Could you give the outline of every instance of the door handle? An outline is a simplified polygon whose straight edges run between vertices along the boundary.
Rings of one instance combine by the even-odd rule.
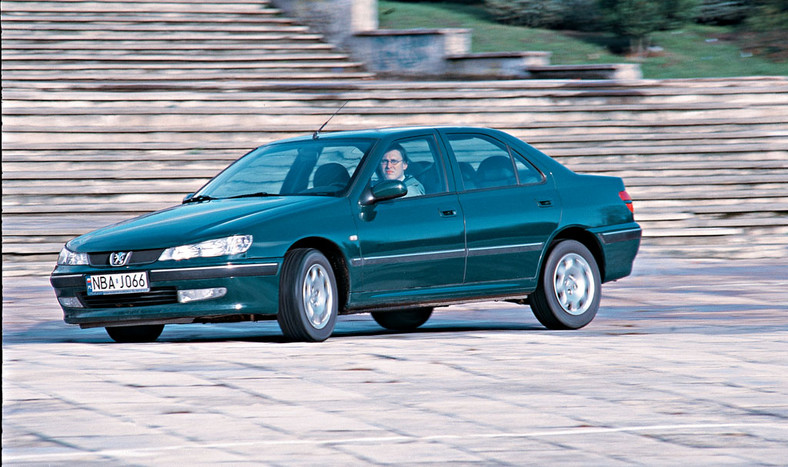
[[[539,200],[538,203],[539,207],[551,207],[552,205],[552,201],[550,200]]]
[[[456,210],[452,209],[448,209],[450,210],[440,210],[440,215],[443,217],[452,217],[456,215]]]

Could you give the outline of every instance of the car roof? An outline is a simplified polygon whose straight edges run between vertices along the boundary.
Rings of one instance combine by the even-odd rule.
[[[408,133],[418,131],[441,129],[445,129],[465,131],[491,131],[488,128],[474,127],[438,126],[408,126],[406,127],[392,127],[345,131],[332,131],[319,133],[318,139],[366,138],[375,138],[377,139],[385,137],[395,136],[401,133]],[[313,133],[276,141],[273,143],[305,141],[314,139]]]

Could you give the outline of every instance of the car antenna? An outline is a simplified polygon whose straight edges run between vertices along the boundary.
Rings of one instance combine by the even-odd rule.
[[[319,136],[320,131],[322,131],[325,126],[329,123],[332,118],[340,112],[349,101],[350,100],[346,100],[328,119],[318,130],[313,133],[312,138],[313,140],[317,140]]]

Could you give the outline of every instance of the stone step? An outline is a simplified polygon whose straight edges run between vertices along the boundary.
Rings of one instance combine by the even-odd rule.
[[[50,53],[55,54],[77,50],[84,52],[89,52],[103,56],[104,54],[111,55],[119,52],[130,51],[141,53],[152,52],[178,56],[186,53],[197,54],[213,54],[235,53],[253,51],[264,51],[268,54],[290,54],[293,50],[300,51],[331,51],[336,50],[332,45],[320,42],[291,44],[287,43],[234,43],[230,40],[206,42],[194,42],[186,43],[166,41],[126,42],[112,42],[108,43],[79,40],[56,42],[45,41],[41,42],[35,42],[4,40],[2,44],[2,50],[37,54],[42,53]],[[51,98],[70,99],[68,95],[58,95]]]
[[[508,128],[536,122],[549,126],[571,122],[580,127],[590,120],[638,119],[645,127],[652,121],[676,120],[681,112],[681,118],[694,119],[718,119],[735,112],[740,118],[769,120],[785,118],[785,106],[755,106],[743,108],[721,106],[680,110],[631,105],[627,106],[575,106],[571,108],[558,108],[550,106],[535,106],[512,109],[480,108],[465,106],[449,108],[420,108],[420,113],[408,113],[408,108],[355,108],[344,110],[332,122],[332,130],[338,130],[344,125],[374,127],[433,125],[481,125]],[[133,107],[80,105],[72,108],[52,107],[19,108],[7,106],[3,108],[4,124],[17,126],[23,122],[29,125],[59,127],[92,124],[134,126],[167,126],[176,122],[179,126],[200,128],[223,127],[241,125],[264,129],[270,126],[279,127],[295,123],[308,128],[318,128],[336,109],[332,108],[298,107],[278,108],[259,101],[255,106],[179,106],[175,107],[159,106]],[[316,84],[330,76],[328,72],[323,73],[293,72],[291,77],[299,77],[306,84],[310,79]],[[137,87],[153,86],[166,88],[169,83],[139,80],[126,82],[130,92]],[[350,79],[371,78],[364,73],[349,72],[340,74]],[[63,84],[52,80],[52,87]],[[106,83],[107,87],[121,85]]]
[[[45,0],[33,2],[38,5],[43,6],[55,7],[61,5],[70,6],[87,3],[98,5],[118,5],[127,6],[133,4],[144,5],[142,4],[152,5],[158,11],[160,10],[159,6],[163,4],[170,5],[220,5],[232,8],[232,7],[243,8],[250,5],[256,7],[271,4],[270,0],[122,0]],[[29,5],[32,0],[3,0],[2,4],[4,9],[8,6],[15,5]]]
[[[612,146],[590,145],[586,147],[548,148],[544,145],[537,145],[554,158],[579,157],[663,156],[710,155],[708,156],[739,154],[745,157],[758,157],[760,152],[768,160],[784,158],[788,147],[788,141],[778,140],[772,143],[765,143],[727,144],[679,145]],[[128,148],[129,142],[117,139],[103,142],[87,141],[65,142],[42,140],[28,141],[26,137],[25,140],[13,141],[3,141],[2,145],[3,151],[55,151],[59,149],[70,151],[121,151]],[[155,141],[133,142],[136,151],[155,151],[234,150],[239,154],[257,146],[260,141],[244,139],[238,142],[230,141],[209,142],[204,140],[196,141]],[[320,122],[316,120],[314,128],[319,126]]]
[[[355,71],[364,69],[362,63],[349,61],[346,57],[335,56],[294,58],[290,61],[273,56],[269,58],[218,59],[204,62],[185,60],[177,60],[171,63],[166,60],[159,58],[149,60],[131,59],[122,64],[121,59],[101,63],[89,62],[62,64],[54,63],[48,66],[46,61],[32,66],[29,62],[5,64],[2,68],[3,74],[11,79],[22,79],[43,81],[67,79],[110,80],[149,80],[164,72],[167,80],[197,78],[204,80],[214,77],[220,79],[226,76],[230,79],[242,79],[255,77],[259,74],[276,72],[275,77],[284,77],[294,70],[301,72],[310,71],[325,71],[336,74],[345,70]],[[129,74],[129,67],[133,67],[135,71]]]
[[[758,95],[778,96],[788,92],[788,78],[763,81],[745,80],[738,83],[721,83],[718,87],[714,81],[703,80],[707,86],[700,88],[684,83],[667,85],[657,82],[644,80],[625,87],[619,85],[585,81],[538,81],[516,80],[487,81],[417,82],[388,81],[335,83],[336,86],[325,85],[311,99],[337,100],[342,99],[354,101],[370,100],[370,106],[394,100],[453,100],[515,99],[524,97],[557,98],[561,104],[566,98],[605,99],[609,102],[615,102],[621,99],[633,99],[638,102],[649,97],[678,97],[684,102],[696,102],[698,98],[727,96],[726,100],[738,95],[750,100]],[[195,45],[177,42],[143,43],[120,44],[82,41],[79,46],[89,46],[87,50],[107,50],[114,51],[127,47],[162,47],[166,45],[168,50],[179,50],[195,47],[200,48],[221,49],[225,47],[249,47],[249,44],[230,44],[207,42]],[[218,93],[202,92],[198,95],[205,100],[234,100],[234,96]],[[96,94],[97,100],[111,100],[118,97],[126,99],[130,97],[116,94]],[[194,98],[188,94],[180,93],[171,97],[173,100]],[[268,46],[272,48],[294,47],[298,45],[282,43]],[[60,99],[70,99],[72,95],[64,92],[52,97]],[[277,96],[271,95],[272,100],[293,97],[284,93]],[[2,42],[5,50],[12,41],[6,39]],[[337,91],[353,91],[347,94],[335,95]],[[47,44],[33,44],[29,46],[43,47]],[[328,47],[325,43],[311,45]],[[71,53],[77,47],[68,47]],[[84,95],[78,99],[87,99]],[[141,94],[140,99],[148,94]],[[241,95],[242,99],[249,96]]]
[[[709,102],[705,103],[688,103],[642,104],[638,103],[591,105],[584,104],[557,106],[553,105],[510,105],[505,108],[452,103],[433,106],[420,106],[418,114],[414,113],[412,106],[402,105],[370,106],[348,106],[342,109],[340,116],[358,115],[367,116],[383,115],[388,116],[393,115],[412,119],[419,115],[459,115],[473,113],[522,116],[536,114],[587,114],[602,117],[606,114],[628,112],[630,121],[640,114],[657,116],[671,112],[680,113],[682,118],[700,118],[705,113],[711,114],[708,118],[723,118],[715,115],[722,112],[739,111],[739,118],[745,117],[752,118],[749,113],[763,114],[776,117],[785,116],[779,111],[785,109],[785,104],[778,102],[750,105],[725,102]],[[61,108],[45,106],[3,106],[3,115],[94,115],[97,111],[119,115],[183,115],[206,114],[239,115],[260,114],[260,103],[240,103],[230,106],[225,102],[215,105],[174,106],[152,102],[141,106],[120,106],[109,104],[99,107],[78,104]],[[332,114],[339,106],[291,105],[265,105],[265,111],[271,115],[317,115]],[[133,74],[129,77],[117,81],[177,81],[189,78],[200,81],[199,75],[189,76],[180,73],[175,80],[165,76]],[[39,78],[31,74],[17,73],[5,73],[7,82],[16,80],[35,81]],[[86,81],[104,81],[99,74],[89,74],[79,79]],[[226,74],[228,80],[247,76],[230,71]]]
[[[147,32],[146,31],[115,33],[110,32],[103,34],[95,33],[91,34],[91,39],[104,42],[113,41],[135,41],[145,43],[156,43],[164,41],[185,42],[192,43],[204,41],[231,41],[235,43],[283,42],[313,42],[322,40],[323,36],[319,34],[272,32],[256,32],[252,30],[243,33],[229,34],[220,30],[213,32],[196,32],[171,34]],[[47,31],[32,32],[28,31],[18,32],[9,32],[3,31],[3,40],[23,40],[28,42],[39,41],[85,41],[85,36],[77,31],[72,34],[64,33],[55,34]]]
[[[191,63],[203,65],[219,62],[220,63],[274,61],[289,62],[333,60],[346,60],[350,58],[347,54],[333,53],[291,53],[283,54],[255,53],[235,54],[231,56],[208,56],[141,54],[119,54],[115,50],[105,56],[94,54],[67,54],[63,53],[43,54],[3,54],[3,70],[14,70],[28,69],[32,71],[43,69],[43,64],[57,64],[59,69],[51,71],[68,70],[65,66],[76,64],[86,67],[100,67],[112,64],[139,67],[140,63],[153,62],[164,62],[176,66],[180,63]],[[82,62],[96,62],[88,64]]]
[[[361,92],[366,92],[368,96],[378,96],[377,99],[383,100],[410,95],[398,93],[399,89],[406,88],[412,92],[445,92],[449,83],[441,82],[432,87],[423,82],[405,83],[394,81],[323,81],[317,86],[306,88],[297,83],[286,83],[278,82],[246,84],[234,82],[230,83],[181,83],[176,87],[168,88],[167,91],[178,91],[172,98],[178,100],[179,96],[187,96],[191,93],[215,93],[225,91],[236,93],[251,92],[291,92],[296,91],[304,94],[311,93],[315,96],[324,95],[334,96],[338,93],[352,92],[356,95]],[[600,83],[585,81],[572,82],[528,81],[510,81],[483,82],[479,85],[468,86],[464,81],[456,84],[458,92],[465,93],[465,96],[483,95],[490,89],[505,92],[523,87],[533,92],[543,91],[548,96],[554,95],[557,87],[565,91],[568,87],[575,94],[586,92],[595,97],[604,97],[605,90],[617,90],[617,85],[607,89]],[[93,85],[87,87],[74,85],[53,87],[48,82],[46,87],[38,86],[33,83],[27,83],[28,87],[18,90],[32,92],[81,92],[98,93],[114,91],[116,95],[123,95],[116,92],[124,88],[97,87]],[[775,95],[774,84],[784,85],[787,81],[770,81],[765,87],[761,81],[756,81],[752,92],[735,99],[743,105],[747,105],[746,95]],[[154,89],[135,89],[141,96],[162,91]],[[730,93],[723,93],[715,102],[731,100]],[[692,88],[687,86],[684,91],[685,95],[692,93]],[[714,95],[711,91],[697,96]],[[641,85],[635,84],[632,89],[639,90]],[[738,118],[734,114],[727,117]],[[461,98],[462,94],[458,93],[456,97]],[[340,102],[353,98],[347,97]],[[738,88],[741,94],[741,83]],[[689,102],[695,102],[690,97]],[[614,103],[619,100],[611,99]]]
[[[238,12],[246,14],[281,14],[280,10],[270,7],[270,2],[266,0],[255,2],[229,2],[209,1],[205,2],[195,1],[190,2],[180,1],[92,1],[45,1],[39,2],[4,0],[2,3],[3,15],[68,14],[79,16],[86,14],[131,14],[141,12],[148,12],[152,14],[163,15],[169,13],[203,14],[210,15],[232,12]]]
[[[45,137],[50,142],[60,142],[67,143],[83,141],[96,143],[109,140],[136,143],[185,139],[191,134],[200,134],[200,143],[215,142],[241,142],[248,145],[259,137],[262,128],[256,127],[213,127],[206,129],[195,127],[179,127],[175,126],[161,127],[146,126],[142,127],[74,126],[53,129],[49,126],[18,125],[7,124],[3,127],[7,142],[14,142],[20,139],[33,140]],[[639,135],[634,142],[632,133],[577,133],[555,132],[551,134],[538,134],[523,139],[549,153],[556,148],[584,147],[588,143],[592,143],[597,147],[613,146],[618,147],[641,146],[645,143],[654,146],[670,146],[730,144],[769,144],[782,145],[788,142],[788,131],[774,130],[749,130],[724,133],[664,133]],[[294,135],[309,133],[307,127],[290,131],[285,127],[276,133]],[[272,129],[266,127],[266,133],[271,133]]]
[[[223,73],[219,71],[215,73],[208,71],[202,73],[190,72],[177,73],[172,76],[158,73],[143,74],[139,73],[117,73],[109,79],[106,73],[80,73],[67,80],[63,79],[63,73],[56,73],[50,77],[45,77],[29,74],[24,74],[12,72],[3,72],[8,78],[3,82],[4,86],[19,88],[40,85],[47,87],[74,87],[82,85],[117,88],[124,84],[132,86],[141,86],[147,88],[163,88],[188,82],[194,84],[200,81],[210,84],[214,80],[258,82],[269,81],[291,82],[295,80],[330,80],[343,79],[356,80],[373,78],[375,74],[363,72],[287,72],[267,70],[255,73],[230,71]]]
[[[415,92],[399,96],[363,91],[349,91],[329,94],[304,92],[299,95],[263,90],[267,84],[259,83],[261,91],[224,93],[197,92],[197,83],[191,83],[181,88],[173,89],[168,96],[161,96],[161,92],[109,93],[96,90],[92,93],[58,87],[59,92],[37,92],[24,94],[17,90],[9,90],[4,97],[5,106],[28,107],[56,103],[71,104],[71,100],[89,102],[95,105],[108,105],[112,103],[142,107],[150,106],[160,99],[172,104],[180,102],[199,102],[205,107],[247,106],[250,101],[266,101],[267,105],[274,107],[312,106],[337,108],[347,101],[349,110],[388,107],[399,108],[416,105],[437,109],[462,106],[501,110],[511,108],[514,113],[528,107],[563,109],[634,105],[643,107],[685,109],[700,109],[724,104],[725,108],[788,104],[788,92],[767,94],[743,94],[731,95],[722,100],[716,95],[697,96],[689,103],[682,95],[611,98],[603,95],[585,96],[580,93],[515,95],[503,92],[488,95],[482,92],[449,94]],[[74,70],[110,70],[133,66],[138,70],[202,68],[227,69],[233,67],[255,68],[284,65],[291,59],[295,67],[306,63],[346,61],[359,67],[344,54],[303,52],[275,54],[262,51],[258,53],[239,52],[217,56],[215,60],[182,54],[169,61],[166,55],[129,55],[116,53],[110,60],[58,62],[56,67],[47,65],[48,61],[4,61],[3,70],[28,73],[36,77],[35,72],[45,71],[50,75],[58,76],[58,72],[63,71],[61,79],[66,80]],[[222,85],[214,82],[213,87]]]
[[[151,24],[208,24],[217,25],[221,24],[292,25],[296,23],[293,19],[274,16],[269,10],[229,11],[218,10],[214,13],[208,14],[198,12],[194,14],[187,10],[178,12],[177,16],[150,11],[144,11],[96,13],[77,13],[59,12],[55,15],[48,12],[39,12],[19,11],[4,15],[3,20],[5,24],[10,30],[27,29],[69,30],[93,27],[95,23],[107,24],[118,23]]]
[[[209,33],[219,33],[228,37],[240,34],[276,33],[283,34],[308,34],[310,30],[304,26],[275,23],[271,24],[217,24],[212,21],[183,23],[179,22],[172,24],[162,21],[151,23],[113,24],[62,24],[58,23],[38,25],[18,23],[3,24],[4,31],[15,32],[21,31],[39,37],[54,34],[67,35],[72,32],[82,36],[87,33],[95,33],[98,39],[118,33],[165,33],[171,35]],[[205,19],[213,19],[212,15]]]

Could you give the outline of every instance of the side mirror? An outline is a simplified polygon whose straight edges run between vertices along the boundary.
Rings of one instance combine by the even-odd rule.
[[[182,204],[188,202],[194,195],[194,193],[189,193],[183,198],[182,203]]]
[[[374,186],[365,190],[360,201],[362,205],[368,205],[387,200],[402,197],[408,194],[408,189],[402,181],[396,180],[385,180],[378,183]]]

